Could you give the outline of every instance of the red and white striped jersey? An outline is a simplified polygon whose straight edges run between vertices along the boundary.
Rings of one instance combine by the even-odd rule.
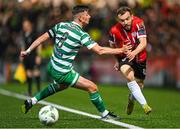
[[[115,44],[116,47],[120,47],[120,48],[124,45],[122,44],[126,44],[130,42],[132,45],[134,50],[137,47],[140,42],[139,43],[139,38],[143,37],[147,37],[146,32],[143,20],[135,16],[132,16],[132,25],[131,30],[128,30],[130,31],[124,29],[120,23],[118,23],[111,27],[110,32],[110,36],[109,41],[111,44]],[[145,61],[147,57],[146,50],[145,48],[143,51],[139,53],[136,57],[136,60],[139,62]],[[125,56],[126,55],[122,54],[118,56],[121,58],[124,58]]]

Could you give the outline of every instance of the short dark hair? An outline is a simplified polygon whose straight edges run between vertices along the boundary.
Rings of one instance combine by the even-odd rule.
[[[89,11],[89,6],[85,5],[78,5],[74,6],[72,10],[72,14],[75,15],[81,12],[88,11]]]
[[[130,9],[128,6],[122,6],[118,9],[117,10],[117,16],[120,14],[121,15],[125,14],[127,11],[130,12],[131,15],[132,13],[131,7]]]

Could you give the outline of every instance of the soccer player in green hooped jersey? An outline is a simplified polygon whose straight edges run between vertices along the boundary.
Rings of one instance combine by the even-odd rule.
[[[48,73],[54,81],[51,83],[44,89],[38,93],[30,99],[25,100],[24,105],[22,105],[22,112],[27,113],[31,107],[41,100],[59,91],[61,91],[69,87],[85,90],[89,93],[90,99],[100,113],[102,118],[109,119],[119,119],[119,117],[110,112],[106,109],[102,99],[98,91],[97,85],[91,81],[79,75],[79,73],[73,70],[72,64],[80,48],[84,46],[91,50],[100,55],[106,54],[110,54],[112,55],[124,53],[132,47],[128,45],[126,45],[121,48],[114,48],[103,47],[99,46],[96,42],[92,40],[88,33],[87,33],[81,28],[88,24],[91,17],[88,12],[89,9],[88,6],[82,5],[78,5],[73,8],[72,12],[73,16],[73,21],[67,22],[61,22],[57,24],[47,32],[42,35],[33,42],[27,50],[21,52],[19,56],[24,57],[31,53],[31,51],[41,44],[47,39],[52,38],[54,42],[54,48],[52,56],[48,65]]]

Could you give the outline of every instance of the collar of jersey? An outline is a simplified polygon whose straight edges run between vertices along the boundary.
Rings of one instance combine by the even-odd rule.
[[[76,25],[82,29],[82,28],[77,22],[73,21],[71,22]]]

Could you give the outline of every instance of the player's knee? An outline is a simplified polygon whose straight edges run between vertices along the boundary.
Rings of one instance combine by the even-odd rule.
[[[124,73],[125,76],[128,82],[134,81],[135,80],[134,71],[130,68],[125,72],[127,73]]]
[[[135,77],[133,76],[128,76],[126,77],[128,82],[134,81],[135,79]]]

